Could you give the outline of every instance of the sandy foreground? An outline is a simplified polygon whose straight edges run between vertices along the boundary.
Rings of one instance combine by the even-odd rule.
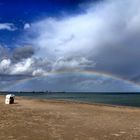
[[[115,107],[100,105],[92,105],[76,103],[65,102],[55,101],[49,101],[25,99],[17,97],[15,104],[11,105],[4,105],[4,96],[0,96],[0,140],[140,140],[140,108]]]

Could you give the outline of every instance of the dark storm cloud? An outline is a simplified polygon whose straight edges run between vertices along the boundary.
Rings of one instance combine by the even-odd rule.
[[[9,49],[8,48],[1,45],[0,46],[0,60],[2,60],[4,58],[8,58],[10,56]]]
[[[29,46],[22,46],[24,47],[19,47],[14,49],[12,55],[13,62],[14,61],[21,61],[22,59],[26,59],[31,57],[34,53],[34,51],[33,47]]]
[[[119,46],[119,45],[112,48],[112,46],[110,47],[107,46],[106,48],[101,50],[96,56],[95,58],[94,56],[94,60],[96,63],[96,67],[94,68],[98,71],[106,72],[109,73],[113,73],[111,74],[116,75],[123,78],[130,79],[130,80],[137,75],[139,75],[140,71],[139,73],[140,68],[139,61],[138,61],[140,58],[140,47],[138,46]]]

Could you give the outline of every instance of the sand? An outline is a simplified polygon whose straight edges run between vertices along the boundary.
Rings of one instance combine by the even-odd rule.
[[[132,108],[115,106],[95,105],[84,104],[68,102],[60,101],[54,101],[34,100],[22,98],[17,97],[15,104],[9,105],[4,105],[4,96],[0,96],[0,140],[140,140],[140,108]]]

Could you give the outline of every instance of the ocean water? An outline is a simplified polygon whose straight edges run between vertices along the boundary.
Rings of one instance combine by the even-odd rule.
[[[70,93],[61,92],[57,93],[50,92],[52,93],[40,93],[42,92],[36,93],[28,93],[22,92],[18,93],[14,92],[14,93],[16,96],[20,96],[30,98],[42,99],[59,100],[72,101],[76,102],[91,103],[98,103],[114,105],[129,106],[136,107],[140,107],[140,93],[73,93],[68,92]],[[5,94],[7,94],[6,92]]]

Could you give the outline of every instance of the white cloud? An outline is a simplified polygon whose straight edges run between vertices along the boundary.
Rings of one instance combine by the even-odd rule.
[[[11,62],[11,60],[9,59],[3,59],[0,63],[0,73],[4,73],[8,70],[6,69],[9,69]]]
[[[92,68],[96,65],[93,62],[83,57],[71,58],[59,58],[58,60],[54,61],[48,61],[48,59],[44,59],[31,57],[30,58],[20,59],[20,61],[14,61],[14,63],[12,59],[3,59],[0,63],[0,73],[15,75],[20,74],[30,75],[35,76],[46,75],[52,72],[61,71],[72,71],[83,70],[88,67],[91,68]]]
[[[25,30],[30,28],[32,26],[28,23],[27,22],[24,26],[24,28]]]
[[[15,31],[17,29],[13,23],[0,23],[0,30],[2,30]]]
[[[35,76],[46,75],[50,70],[51,68],[52,70],[52,63],[50,66],[50,63],[45,59],[46,60],[39,59],[32,57],[28,58],[19,60],[21,61],[12,62],[12,59],[2,59],[0,62],[0,74],[4,74],[17,75],[21,75],[19,74],[26,75]]]
[[[88,55],[95,55],[96,53],[100,48],[103,44],[116,40],[118,36],[118,29],[115,29],[116,23],[117,25],[116,20],[114,23],[114,19],[117,20],[116,18],[122,18],[121,15],[117,14],[114,8],[118,3],[119,2],[106,1],[108,2],[103,2],[96,7],[95,8],[93,4],[87,9],[85,13],[79,14],[75,16],[67,17],[65,17],[59,20],[54,18],[47,18],[41,21],[32,24],[32,31],[36,32],[36,36],[37,34],[39,36],[33,40],[34,44],[39,47],[40,51],[37,52],[38,55],[42,57],[42,56],[46,56],[50,58],[51,59],[57,58],[62,56],[66,56],[81,55],[79,56]],[[113,33],[112,28],[116,30]],[[120,20],[121,23],[125,20]],[[111,4],[109,3],[112,2]]]
[[[43,76],[47,75],[47,72],[44,70],[40,68],[37,69],[32,72],[32,76]]]
[[[88,8],[86,5],[85,13],[82,13],[72,16],[65,17],[60,19],[52,18],[48,18],[32,23],[32,27],[28,22],[24,26],[24,30],[29,28],[28,33],[35,36],[34,38],[28,38],[29,43],[34,45],[35,50],[35,54],[32,50],[27,57],[23,57],[19,60],[20,57],[16,55],[16,62],[12,64],[10,72],[13,74],[20,73],[29,73],[33,75],[38,75],[53,71],[57,71],[62,70],[72,71],[84,69],[92,69],[96,68],[102,71],[106,70],[107,72],[123,76],[125,72],[129,77],[130,73],[127,72],[132,68],[139,70],[136,66],[138,67],[138,64],[136,60],[140,59],[139,54],[140,50],[139,45],[140,47],[139,35],[140,37],[140,8],[139,10],[140,0],[116,0],[118,1],[110,0],[105,0],[100,2],[96,5],[90,4]],[[135,65],[134,67],[130,66],[130,62]],[[97,62],[97,65],[94,64]],[[127,70],[124,69],[127,68]]]
[[[31,67],[32,63],[33,65],[33,60],[30,58],[23,60],[22,61],[15,64],[14,64],[10,70],[10,74],[22,74],[27,73],[30,71]]]
[[[33,23],[30,30],[36,37],[28,42],[32,42],[37,49],[35,56],[38,57],[46,58],[54,63],[53,67],[57,68],[61,67],[69,69],[73,68],[79,65],[76,59],[83,57],[93,63],[97,62],[98,65],[96,65],[97,69],[101,70],[118,75],[124,76],[124,70],[128,77],[135,71],[133,69],[131,73],[129,73],[131,68],[130,63],[134,65],[135,63],[134,69],[139,71],[138,64],[134,58],[139,58],[138,52],[140,52],[140,43],[139,39],[140,33],[140,7],[139,9],[140,1],[138,0],[116,0],[118,1],[110,0],[105,0],[96,4],[98,5],[90,4],[89,6],[85,11],[85,13],[81,13],[77,15],[66,17],[60,19],[52,18],[47,18],[37,22]],[[58,61],[62,58],[72,58],[72,61],[62,61]]]
[[[96,64],[83,57],[79,57],[77,58],[60,58],[56,61],[54,63],[52,66],[52,71],[72,71],[81,70],[88,67],[93,68],[95,65]]]
[[[34,40],[34,44],[37,46],[39,46],[40,50],[38,53],[39,56],[46,56],[50,58],[51,59],[55,57],[56,58],[63,56],[69,56],[73,55],[73,53],[77,52],[77,56],[79,52],[81,55],[85,53],[85,48],[87,48],[86,51],[87,52],[91,50],[91,48],[95,47],[96,44],[93,43],[93,34],[97,40],[96,33],[97,28],[96,24],[100,24],[98,23],[93,21],[90,14],[86,14],[88,15],[80,15],[75,17],[67,18],[69,19],[58,20],[58,21],[54,19],[47,19],[40,22],[34,24],[32,28],[37,29],[39,36]],[[91,31],[92,29],[93,31],[93,32]]]

